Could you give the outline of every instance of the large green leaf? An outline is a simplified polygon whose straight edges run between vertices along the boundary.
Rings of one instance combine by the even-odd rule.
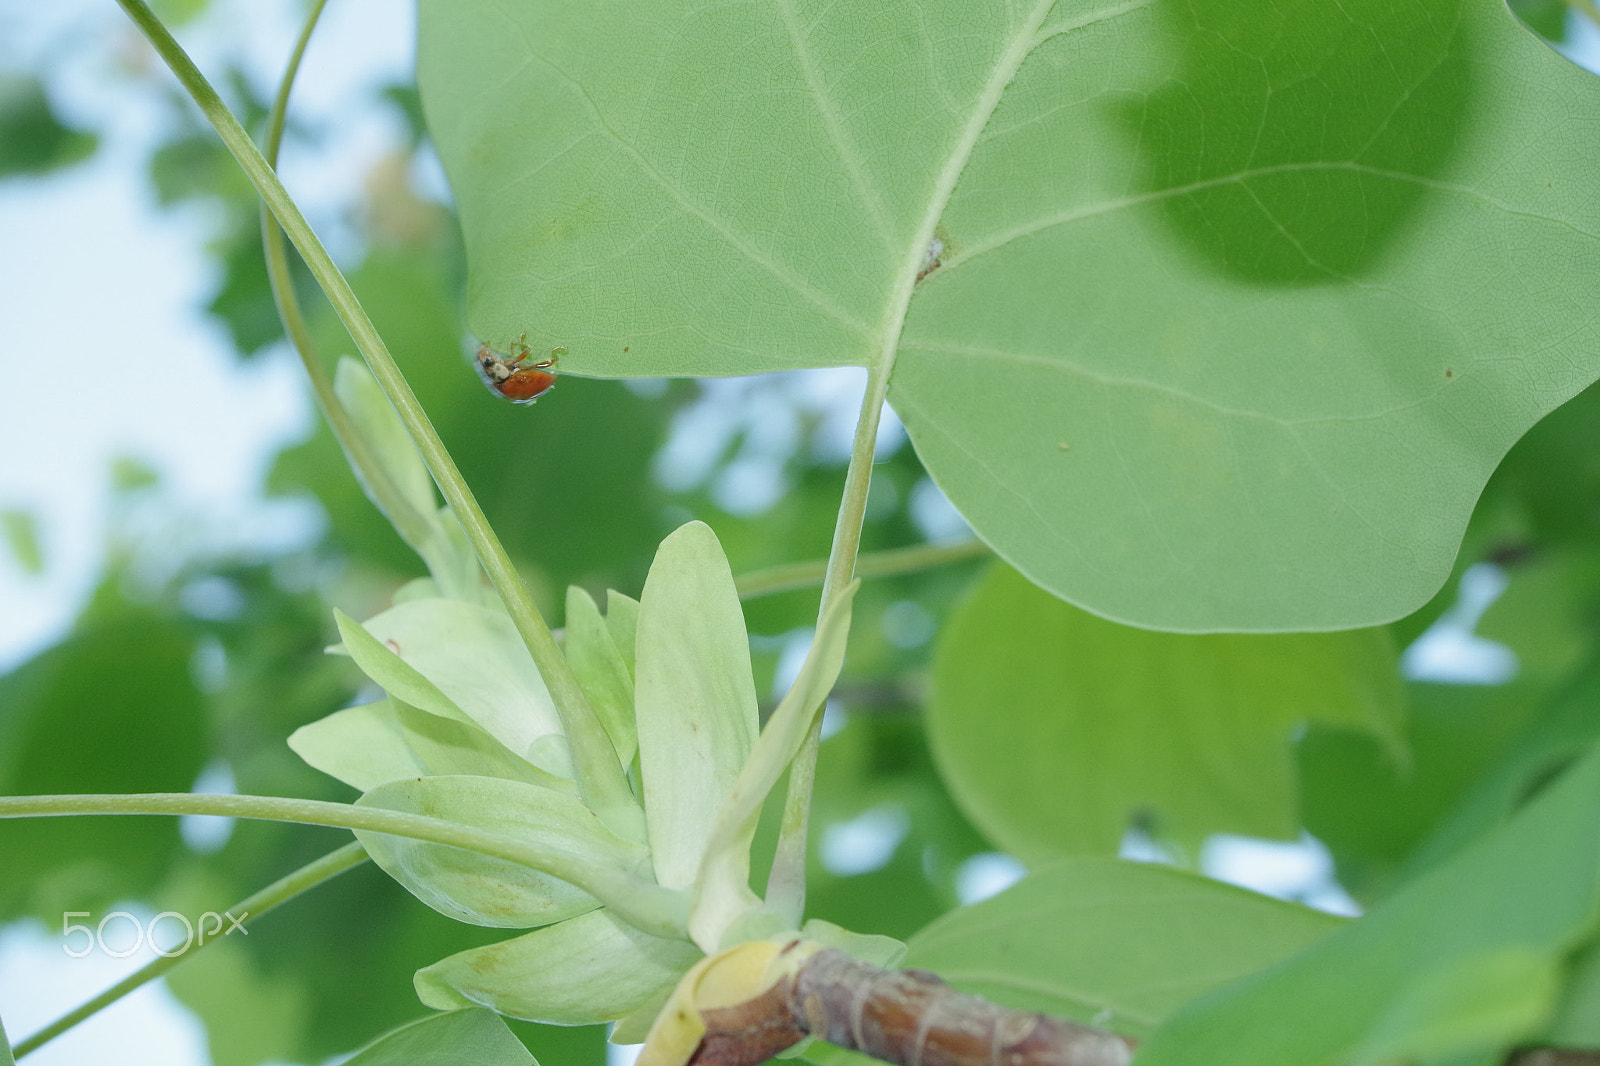
[[[1151,814],[1164,834],[1193,841],[1208,832],[1229,831],[1269,837],[1293,836],[1298,828],[1290,740],[1297,724],[1311,720],[1364,730],[1390,740],[1397,736],[1401,690],[1392,647],[1384,630],[1299,634],[1172,634],[1133,629],[1105,621],[1047,595],[1009,568],[997,564],[950,619],[936,648],[928,727],[935,758],[953,794],[971,819],[997,843],[1025,858],[1115,849],[1134,815]]]
[[[1496,462],[1525,429],[1600,373],[1587,279],[1600,267],[1595,134],[1600,86],[1529,34],[1499,0],[1035,0],[1018,3],[628,0],[585,3],[428,0],[421,5],[420,82],[429,122],[457,196],[469,261],[469,321],[486,340],[565,346],[564,369],[591,375],[735,374],[802,366],[892,364],[891,397],[935,480],[998,552],[1048,589],[1108,617],[1176,630],[1344,628],[1393,619],[1423,603],[1445,578],[1473,502]]]
[[[1074,859],[1043,867],[994,898],[950,912],[911,938],[907,964],[934,971],[959,988],[1015,1008],[1055,1013],[1141,1038],[1186,1001],[1277,962],[1342,926],[1342,919],[1168,867],[1106,859]]]
[[[1349,1062],[1436,1061],[1454,1055],[1473,1062],[1532,1038],[1556,1006],[1554,975],[1581,940],[1592,935],[1600,903],[1600,753],[1599,748],[1533,797],[1512,819],[1396,893],[1372,912],[1279,966],[1242,981],[1184,1010],[1158,1031],[1139,1053],[1139,1066],[1307,1066]]]
[[[468,1009],[431,1016],[403,1026],[383,1036],[348,1060],[346,1066],[538,1066],[532,1056],[498,1016],[488,1010]]]

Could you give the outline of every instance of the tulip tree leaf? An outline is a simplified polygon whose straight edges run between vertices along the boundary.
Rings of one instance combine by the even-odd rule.
[[[729,565],[715,534],[703,523],[691,521],[663,540],[650,570],[641,598],[636,641],[636,722],[649,836],[658,883],[671,889],[693,885],[717,813],[752,748],[758,730],[758,712],[746,628]]]
[[[1554,1007],[1555,975],[1574,947],[1591,934],[1600,900],[1600,749],[1595,750],[1535,795],[1512,817],[1442,864],[1410,882],[1366,915],[1271,970],[1245,979],[1179,1012],[1140,1049],[1140,1066],[1307,1066],[1337,1062],[1415,1061],[1420,1058],[1480,1061],[1534,1037]]]
[[[533,1057],[499,1017],[489,1010],[471,1009],[439,1014],[404,1025],[381,1037],[346,1061],[346,1066],[538,1066]]]
[[[438,844],[369,831],[356,832],[372,859],[424,903],[457,920],[490,927],[528,928],[566,919],[598,907],[598,902],[582,890],[554,876],[504,860]],[[632,871],[648,866],[648,854],[642,846],[615,837],[574,795],[519,782],[480,776],[439,776],[387,783],[364,794],[358,803],[453,821],[516,839],[530,840]]]
[[[934,758],[963,811],[996,843],[1026,859],[1078,852],[1114,852],[1134,815],[1151,814],[1163,833],[1187,842],[1219,830],[1281,839],[1298,830],[1290,739],[1298,724],[1310,720],[1371,732],[1394,743],[1402,704],[1394,650],[1384,630],[1291,634],[1173,634],[1134,629],[1105,621],[1049,596],[1003,565],[995,566],[947,623],[935,652],[928,726]]]
[[[650,937],[615,918],[602,909],[509,940],[460,952],[417,972],[414,984],[423,1003],[441,1010],[480,1004],[512,1017],[561,1025],[593,1024],[618,1019],[651,998],[663,996],[702,954],[687,942]]]
[[[1600,330],[1586,281],[1600,269],[1600,151],[1593,127],[1600,86],[1529,33],[1499,0],[1022,0],[1012,4],[637,0],[585,3],[424,0],[420,13],[419,82],[430,126],[457,197],[469,262],[469,321],[489,341],[565,347],[564,370],[603,376],[749,373],[805,366],[892,364],[891,397],[932,477],[997,552],[1047,589],[1109,618],[1181,631],[1350,628],[1395,619],[1425,602],[1446,578],[1474,501],[1500,457],[1527,428],[1600,374]]]
[[[1168,867],[1091,857],[1048,864],[993,898],[950,912],[911,937],[906,964],[934,971],[957,987],[1018,1009],[1055,1013],[1141,1038],[1185,1002],[1284,959],[1344,925],[1342,919]]]

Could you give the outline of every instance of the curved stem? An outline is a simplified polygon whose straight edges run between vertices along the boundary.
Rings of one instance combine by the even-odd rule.
[[[283,231],[264,201],[260,208],[260,221],[266,270],[280,322],[300,358],[318,404],[335,437],[376,504],[407,543],[414,546],[426,543],[429,527],[426,516],[419,514],[389,477],[388,468],[375,457],[367,437],[358,430],[334,390],[333,385],[316,352],[294,288]],[[307,46],[328,0],[313,0],[283,75],[268,118],[263,155],[269,166],[276,167],[284,132],[290,94]]]
[[[991,549],[981,541],[975,538],[952,543],[919,545],[864,554],[858,557],[853,576],[864,579],[896,576],[934,568],[948,563],[986,556]],[[811,560],[802,562],[772,566],[738,576],[735,583],[740,599],[747,600],[813,586],[823,582],[829,565],[828,560]]]
[[[546,872],[583,888],[634,927],[660,937],[685,938],[689,904],[686,895],[570,852],[436,818],[379,808],[323,801],[241,795],[215,795],[191,793],[101,794],[0,797],[0,818],[75,815],[167,815],[200,814],[308,824],[377,832],[461,848]]]
[[[870,368],[854,439],[833,542],[824,576],[819,618],[826,613],[836,595],[853,580],[866,506],[877,435],[893,360],[882,357]],[[805,870],[810,801],[820,738],[822,706],[817,707],[799,752],[791,764],[779,839],[767,885],[767,903],[779,914],[788,918],[797,926],[805,910]]]
[[[306,263],[407,428],[442,494],[454,511],[487,574],[510,614],[554,700],[571,746],[580,792],[586,804],[617,833],[634,840],[643,839],[643,817],[604,731],[519,575],[407,382],[351,288],[263,156],[212,87],[143,0],[118,0],[213,126]]]
[[[243,926],[296,896],[367,860],[368,856],[359,842],[352,842],[300,868],[226,909],[230,919],[237,914],[237,924]],[[14,1050],[18,1058],[26,1055],[145,984],[161,976],[185,959],[219,939],[203,937],[189,950],[159,957],[102,993],[21,1041]]]

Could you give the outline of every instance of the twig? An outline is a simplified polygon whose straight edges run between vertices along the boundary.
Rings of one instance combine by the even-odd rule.
[[[832,949],[821,949],[805,962],[793,977],[778,982],[759,997],[733,1007],[701,1012],[707,1031],[688,1066],[754,1066],[809,1035],[902,1066],[1126,1066],[1132,1056],[1133,1041],[1118,1035],[1050,1016],[1000,1007],[978,996],[957,992],[935,975],[921,970],[887,971]]]
[[[832,949],[821,949],[759,996],[734,1006],[700,1012],[707,1031],[686,1066],[756,1066],[808,1036],[900,1066],[1126,1066],[1132,1058],[1136,1040],[1053,1016],[1000,1007],[979,996],[957,992],[936,975],[922,970],[887,971]],[[1505,1066],[1600,1066],[1600,1050],[1521,1048],[1506,1055]]]

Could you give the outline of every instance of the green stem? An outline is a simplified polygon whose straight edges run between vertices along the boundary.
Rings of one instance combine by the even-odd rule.
[[[588,891],[619,916],[641,930],[665,938],[686,938],[688,896],[570,852],[437,818],[378,808],[331,802],[273,797],[179,793],[96,795],[55,795],[0,797],[0,818],[75,815],[167,815],[200,814],[308,824],[376,832],[450,846],[502,859],[554,875]]]
[[[877,434],[893,362],[892,347],[870,369],[857,425],[831,551],[824,575],[819,617],[828,610],[834,597],[853,580],[870,483]],[[767,904],[797,925],[803,915],[805,900],[805,873],[810,800],[814,784],[816,759],[820,741],[822,706],[816,707],[806,737],[791,766],[779,839],[767,885]]]
[[[238,924],[245,925],[298,895],[367,860],[368,856],[359,842],[352,842],[287,875],[235,904],[226,911],[229,916],[239,915]],[[99,995],[58,1019],[19,1043],[14,1051],[18,1057],[26,1055],[145,984],[161,976],[185,959],[219,939],[202,937],[190,950],[159,957]]]
[[[264,201],[259,210],[266,269],[280,321],[301,360],[319,406],[336,439],[380,510],[385,514],[405,541],[414,547],[427,543],[430,527],[427,516],[418,513],[388,475],[387,468],[373,453],[369,440],[361,433],[336,395],[332,383],[317,354],[295,291],[283,232]],[[307,46],[328,0],[313,0],[287,65],[269,115],[263,155],[268,165],[275,168],[283,137],[290,94]]]
[[[949,544],[926,544],[863,554],[858,557],[854,576],[864,580],[913,573],[951,563],[987,555],[991,549],[979,539],[969,539]],[[749,572],[735,579],[739,597],[746,600],[817,585],[824,581],[829,564],[827,560],[811,560],[803,562],[779,565]]]
[[[580,792],[585,802],[611,829],[630,839],[643,839],[643,817],[608,739],[532,598],[438,435],[354,293],[263,156],[212,87],[143,0],[117,0],[215,128],[313,274],[409,432],[444,497],[454,511],[487,574],[510,614],[553,698],[571,746]]]

